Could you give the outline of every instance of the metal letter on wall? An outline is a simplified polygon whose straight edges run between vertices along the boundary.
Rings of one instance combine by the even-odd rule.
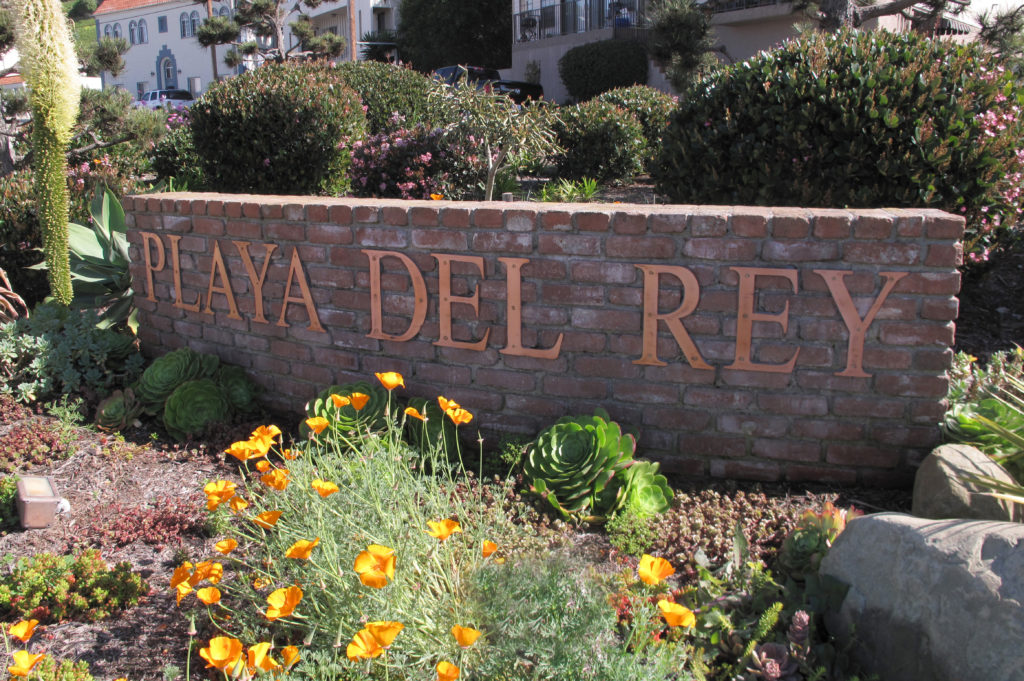
[[[241,320],[237,307],[234,296],[218,242],[214,241],[214,245],[208,290],[205,305],[204,314],[214,314],[211,305],[213,293],[221,293],[226,297],[229,307],[229,318]],[[218,275],[224,286],[215,287],[214,283]]]
[[[277,248],[276,244],[264,243],[265,254],[261,270],[258,276],[248,251],[249,243],[242,241],[233,241],[241,257],[243,265],[248,275],[253,291],[255,306],[255,316],[253,321],[258,323],[269,324],[264,315],[263,288],[272,254]]]
[[[792,372],[799,354],[799,347],[794,353],[790,360],[783,364],[772,364],[754,363],[751,359],[753,322],[757,321],[776,323],[780,325],[784,335],[788,328],[789,303],[787,300],[781,313],[774,314],[754,312],[756,281],[757,276],[786,278],[791,284],[794,292],[797,292],[797,271],[790,269],[735,267],[729,267],[739,275],[739,287],[737,305],[736,338],[734,362],[726,367],[728,369],[777,373],[788,373]]]
[[[143,254],[146,274],[147,288],[147,300],[155,302],[154,281],[153,276],[154,272],[162,271],[165,265],[165,253],[163,245],[158,235],[150,232],[141,232]],[[158,264],[152,263],[150,244],[155,245],[158,256]]]
[[[525,258],[517,258],[499,257],[498,261],[504,264],[506,268],[507,327],[506,334],[507,340],[505,348],[499,351],[505,354],[543,359],[554,359],[558,357],[563,339],[565,333],[560,333],[553,347],[548,349],[532,348],[523,348],[522,343],[522,317],[521,268],[530,261]]]
[[[704,361],[681,321],[698,307],[700,288],[695,275],[686,267],[663,265],[634,265],[644,273],[642,333],[642,356],[634,364],[657,366],[666,366],[667,363],[659,360],[657,354],[657,334],[659,321],[665,322],[690,365],[697,369],[712,370],[711,366]],[[658,312],[658,300],[661,274],[671,275],[679,279],[683,286],[682,302],[675,310],[662,314]]]
[[[326,333],[319,321],[318,316],[307,282],[305,274],[298,251],[297,245],[293,249],[280,317],[276,326],[289,326],[285,320],[288,304],[293,302],[298,303],[303,303],[306,307],[309,320],[308,330]],[[292,283],[296,280],[299,284],[301,297],[295,297],[290,295]]]
[[[168,235],[168,238],[171,243],[171,251],[173,283],[175,291],[175,300],[174,307],[195,312],[199,311],[200,305],[200,295],[197,293],[196,303],[192,304],[184,304],[181,286],[181,272],[179,256],[179,242],[182,235]]]
[[[486,330],[482,339],[474,342],[457,341],[452,338],[452,322],[451,309],[453,304],[460,303],[471,306],[475,313],[479,314],[479,287],[475,288],[471,296],[455,296],[451,294],[451,262],[460,262],[476,265],[482,278],[484,273],[484,267],[483,258],[479,256],[464,256],[444,254],[430,254],[438,261],[439,293],[438,313],[439,317],[439,339],[433,345],[480,351],[485,349],[491,328]]]
[[[396,251],[361,250],[369,259],[371,329],[367,337],[375,339],[403,342],[411,339],[417,334],[425,321],[427,310],[427,295],[425,283],[421,273],[416,265],[408,256]],[[385,257],[394,257],[402,262],[409,274],[414,294],[414,312],[408,328],[403,334],[397,335],[385,334],[382,329],[383,321],[381,283],[381,260]]]

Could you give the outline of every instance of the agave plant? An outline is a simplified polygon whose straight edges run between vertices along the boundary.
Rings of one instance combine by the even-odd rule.
[[[203,433],[210,425],[228,421],[231,416],[231,408],[224,394],[215,382],[209,377],[185,382],[178,386],[166,401],[163,414],[163,424],[168,433],[177,440],[183,441],[194,435]]]
[[[322,391],[312,400],[305,405],[307,418],[322,417],[328,420],[331,429],[342,432],[359,428],[382,428],[385,424],[385,414],[388,403],[388,393],[380,385],[362,381],[352,383],[330,386]],[[350,404],[340,407],[336,407],[330,395],[335,395],[346,398],[355,393],[366,394],[370,398],[362,408],[358,410]],[[310,431],[303,423],[300,427],[300,434],[304,437],[308,436]]]
[[[190,380],[212,376],[220,364],[217,356],[194,352],[188,348],[180,348],[158,358],[145,370],[133,388],[146,413],[157,416],[164,408],[164,404],[177,387]]]
[[[660,465],[656,462],[644,461],[635,461],[617,475],[623,490],[621,505],[633,510],[638,517],[647,518],[663,513],[670,508],[673,494],[666,477],[658,473]]]
[[[138,401],[134,392],[129,387],[124,390],[114,391],[110,396],[100,402],[97,409],[95,422],[98,428],[105,431],[118,431],[123,429],[142,413],[142,406]]]
[[[213,377],[234,411],[241,414],[248,414],[253,412],[259,407],[256,400],[259,393],[259,387],[253,382],[242,368],[234,365],[221,365]]]
[[[623,485],[614,478],[630,464],[635,448],[635,437],[631,434],[624,434],[617,423],[610,420],[607,412],[598,408],[593,416],[575,417],[564,417],[540,433],[535,441],[528,445],[524,457],[524,477],[531,490],[546,499],[565,518],[575,517],[590,522],[600,522],[620,508],[625,498]]]

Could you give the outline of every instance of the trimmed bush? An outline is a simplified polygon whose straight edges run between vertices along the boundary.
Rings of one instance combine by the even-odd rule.
[[[193,143],[209,188],[219,191],[289,194],[339,194],[347,189],[350,151],[347,140],[362,138],[365,128],[365,117],[357,94],[346,85],[340,71],[322,64],[272,64],[251,70],[240,76],[214,85],[190,108]]]
[[[631,113],[641,124],[648,151],[645,165],[650,165],[661,146],[662,136],[677,105],[679,99],[649,86],[638,85],[626,88],[618,88],[601,94],[596,99],[617,106]]]
[[[1016,105],[1010,80],[980,46],[928,40],[915,35],[874,31],[816,34],[725,69],[694,88],[691,98],[673,115],[655,171],[659,191],[675,202],[843,207],[930,206],[955,212],[967,217],[966,251],[981,260],[1000,232],[1020,209],[1021,125],[1010,108]]]
[[[592,178],[602,183],[619,180],[628,180],[641,172],[646,151],[643,129],[639,121],[627,111],[607,102],[594,100],[583,104],[560,108],[559,119],[554,125],[558,143],[564,150],[556,159],[558,177],[572,179]]]
[[[621,40],[607,40],[586,44],[570,49],[559,61],[558,66],[560,78],[571,96],[579,103],[612,89],[648,83],[648,56],[645,48],[641,43]]]
[[[403,118],[406,125],[411,126],[428,121],[428,94],[431,83],[429,78],[411,69],[392,64],[373,61],[343,62],[337,66],[345,81],[361,97],[365,110],[369,134],[377,134],[396,127],[391,118],[396,112]]]

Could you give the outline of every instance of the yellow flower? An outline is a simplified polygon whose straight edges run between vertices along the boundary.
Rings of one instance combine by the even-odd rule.
[[[310,430],[316,435],[319,435],[322,431],[328,427],[329,423],[326,418],[318,416],[306,419],[305,423]]]
[[[208,662],[207,668],[216,668],[225,671],[237,664],[242,655],[243,646],[240,640],[224,636],[211,638],[207,648],[202,648],[199,652],[200,656]]]
[[[251,438],[248,442],[254,454],[250,458],[254,458],[266,456],[274,442],[273,438],[260,437],[256,438]]]
[[[223,565],[210,561],[203,561],[195,565],[195,571],[189,579],[189,584],[194,587],[204,580],[206,580],[215,585],[220,581],[223,575]]]
[[[214,549],[223,555],[227,555],[233,551],[238,545],[237,539],[227,538],[217,542],[214,546]]]
[[[385,388],[390,391],[399,386],[405,388],[404,379],[401,374],[392,371],[392,372],[375,373],[375,375]]]
[[[382,648],[388,648],[392,643],[398,634],[404,627],[403,623],[391,621],[378,621],[376,622],[369,622],[365,627],[377,641]]]
[[[195,592],[198,599],[207,605],[212,605],[218,603],[221,599],[221,591],[215,587],[206,587]]]
[[[484,558],[487,558],[497,550],[497,545],[493,542],[489,540],[484,540],[482,550],[482,554]]]
[[[306,540],[300,540],[295,542],[288,550],[285,555],[289,558],[307,560],[309,559],[313,548],[320,542],[319,537],[312,541]]]
[[[289,668],[298,662],[300,655],[297,646],[291,645],[284,647],[281,651],[281,656],[285,666]]]
[[[265,459],[261,459],[261,460],[257,462],[255,466],[258,472],[264,473],[269,470],[271,465],[270,462]]]
[[[658,605],[667,624],[671,627],[681,626],[685,628],[694,627],[696,622],[695,614],[689,609],[681,605],[663,599],[658,601]]]
[[[262,589],[271,584],[271,579],[257,576],[253,581],[252,585],[254,589],[258,591]]]
[[[466,648],[471,647],[481,635],[481,631],[471,628],[454,625],[451,630],[452,635],[454,636],[459,646]]]
[[[354,636],[351,642],[348,644],[346,652],[348,659],[354,662],[360,659],[370,659],[378,657],[385,652],[383,648],[372,634],[366,629],[360,629]]]
[[[31,638],[39,621],[35,619],[23,620],[16,623],[9,628],[8,633],[13,637],[25,643]]]
[[[247,655],[247,669],[251,675],[259,671],[273,671],[281,668],[281,665],[274,660],[269,654],[271,646],[271,642],[262,642],[248,648]]]
[[[361,411],[370,399],[368,395],[357,392],[352,394],[348,397],[350,398],[352,407],[357,411]]]
[[[192,573],[193,565],[187,561],[176,568],[170,580],[170,588],[174,589],[180,584],[188,581]]]
[[[338,486],[333,482],[317,479],[311,483],[312,488],[323,498],[325,498],[339,491]]]
[[[271,593],[266,600],[269,606],[266,613],[267,620],[273,621],[291,615],[297,605],[301,600],[303,596],[302,590],[296,586],[290,586],[290,587],[278,589]]]
[[[33,654],[25,650],[20,650],[13,653],[14,665],[7,668],[11,676],[27,677],[31,671],[46,655],[42,653],[38,654]]]
[[[282,513],[279,509],[274,511],[268,511],[258,514],[256,517],[252,518],[253,522],[264,529],[271,529],[277,522]]]
[[[396,559],[393,549],[380,545],[372,544],[358,555],[354,563],[354,570],[359,574],[360,580],[364,585],[374,588],[383,588],[394,575]]]
[[[430,529],[426,533],[442,542],[449,538],[453,533],[457,532],[461,533],[462,531],[460,524],[452,519],[446,519],[439,521],[426,521]]]
[[[260,426],[252,432],[250,442],[258,443],[261,449],[265,452],[274,444],[276,439],[282,434],[281,430],[274,424],[269,426]]]
[[[330,397],[335,407],[339,409],[343,407],[351,404],[351,400],[347,397],[342,396],[335,394],[331,394]]]
[[[297,458],[300,452],[294,452],[290,449],[283,449],[281,452],[282,457],[287,460],[293,460]]]
[[[449,661],[441,661],[436,665],[437,677],[437,681],[456,681],[459,677],[460,669]]]
[[[179,606],[182,599],[190,593],[192,592],[193,588],[189,582],[185,581],[176,585],[176,602]]]
[[[217,480],[206,484],[203,489],[204,492],[207,496],[207,506],[208,510],[213,511],[220,505],[234,496],[237,485],[233,482],[225,480]]]
[[[473,415],[465,409],[459,408],[447,410],[446,413],[456,426],[468,423],[473,419]]]
[[[257,458],[264,455],[265,451],[261,452],[255,447],[253,442],[251,441],[241,441],[233,443],[225,452],[230,455],[243,462],[253,458]]]
[[[233,514],[236,514],[249,506],[249,502],[242,498],[237,496],[231,498],[229,505],[230,509]]]
[[[655,558],[645,553],[641,558],[638,568],[638,575],[641,580],[648,585],[655,585],[676,572],[668,561],[660,557]]]
[[[438,201],[444,199],[443,194],[433,193],[431,194],[430,195],[430,199],[436,201]]]
[[[289,484],[289,471],[286,469],[275,469],[261,476],[260,480],[269,487],[282,492]]]
[[[452,400],[448,400],[442,396],[438,396],[438,403],[442,411],[446,412],[452,410],[460,408],[460,405],[456,402]]]
[[[425,415],[420,413],[419,411],[412,407],[407,407],[404,412],[407,415],[425,422],[427,420]]]

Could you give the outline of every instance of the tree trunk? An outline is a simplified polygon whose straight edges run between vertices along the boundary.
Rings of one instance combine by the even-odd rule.
[[[832,32],[837,31],[844,27],[851,27],[855,26],[856,15],[854,3],[850,0],[821,0],[819,7],[822,14],[820,25],[821,30]]]

